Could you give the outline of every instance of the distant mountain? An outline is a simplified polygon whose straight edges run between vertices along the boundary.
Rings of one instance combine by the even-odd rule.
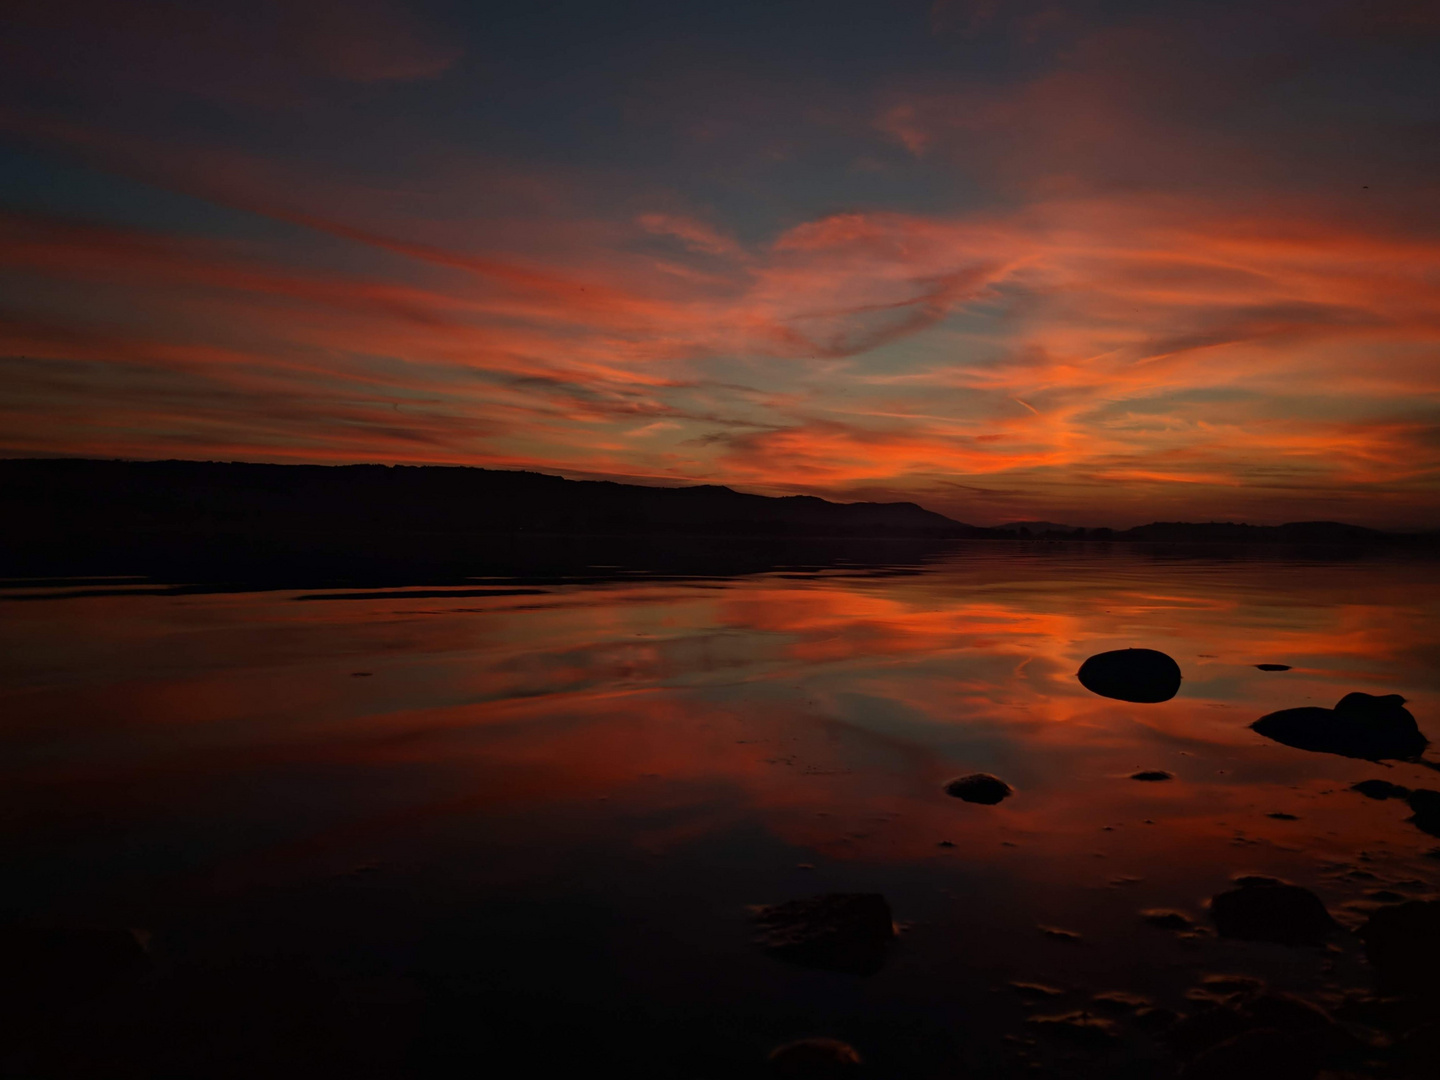
[[[1314,521],[1291,523],[1275,526],[1259,526],[1228,522],[1190,523],[1182,522],[1158,522],[1136,527],[1116,534],[1117,539],[1142,541],[1236,543],[1275,542],[1289,543],[1364,544],[1402,540],[1401,536],[1363,527],[1336,522]]]
[[[836,503],[812,496],[770,497],[740,493],[724,486],[652,487],[597,481],[574,481],[540,473],[463,467],[359,465],[329,466],[172,461],[138,462],[71,459],[0,460],[0,511],[18,532],[37,536],[112,533],[338,534],[361,539],[376,534],[553,534],[576,535],[681,534],[956,538],[989,533],[909,503]]]
[[[1040,536],[1048,533],[1069,534],[1085,532],[1085,528],[1045,521],[1017,521],[993,527],[1000,530],[1011,531],[1018,533],[1028,533],[1033,536]]]
[[[740,493],[724,486],[655,487],[464,467],[359,465],[325,466],[172,461],[140,462],[73,459],[0,460],[0,576],[145,574],[174,580],[335,579],[460,575],[564,566],[639,565],[685,574],[722,563],[747,573],[758,567],[870,558],[859,549],[883,541],[930,544],[959,539],[1122,542],[1436,547],[1436,534],[1398,535],[1328,521],[1259,526],[1230,523],[1159,522],[1121,531],[1027,520],[992,529],[968,525],[909,503],[838,503],[810,496],[770,497]]]

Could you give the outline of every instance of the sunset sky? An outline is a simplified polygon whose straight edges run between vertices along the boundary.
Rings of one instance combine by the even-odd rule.
[[[1028,518],[1121,527],[1155,519],[1340,520],[1383,526],[1440,526],[1440,7],[1431,0],[1056,2],[1041,0],[425,3],[394,0],[23,0],[7,6],[0,56],[0,455],[475,464],[663,484],[714,482],[763,493],[913,501],[979,525]]]

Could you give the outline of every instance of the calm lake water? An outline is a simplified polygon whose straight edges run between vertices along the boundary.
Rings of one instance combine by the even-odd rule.
[[[1352,929],[1379,903],[1440,893],[1439,841],[1406,822],[1407,807],[1349,791],[1361,779],[1440,788],[1440,776],[1419,763],[1377,764],[1270,743],[1247,726],[1273,709],[1331,704],[1350,691],[1403,694],[1425,734],[1440,740],[1440,563],[1418,560],[1288,558],[1100,546],[960,544],[921,564],[786,570],[738,577],[528,583],[479,580],[460,590],[123,595],[129,589],[6,588],[0,610],[3,909],[7,923],[134,928],[146,944],[150,967],[117,990],[54,1006],[35,1030],[6,1033],[6,1076],[544,1076],[568,1069],[675,1078],[760,1075],[769,1049],[799,1036],[834,1036],[855,1046],[874,1075],[1171,1075],[1176,1058],[1111,990],[1188,1014],[1205,1005],[1204,977],[1242,973],[1340,1012],[1372,986],[1359,941],[1343,931],[1324,949],[1223,940],[1209,927],[1205,902],[1240,874],[1269,874],[1310,888]],[[755,946],[751,907],[829,892],[882,892],[902,929],[879,972],[865,976],[782,963]],[[1133,645],[1166,651],[1184,671],[1181,693],[1163,704],[1129,704],[1089,694],[1073,674],[1088,655]],[[980,770],[1008,780],[1016,794],[996,807],[946,797],[947,779]],[[1026,1022],[1079,1010],[1114,1021],[1105,1032]],[[1162,907],[1189,915],[1194,932],[1151,926],[1138,913]],[[1141,769],[1169,770],[1168,782],[1130,780]],[[72,590],[112,594],[33,599]],[[521,1053],[531,1070],[498,1064]]]

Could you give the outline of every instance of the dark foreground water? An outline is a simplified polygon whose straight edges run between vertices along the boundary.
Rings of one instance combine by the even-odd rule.
[[[1419,763],[1375,763],[1277,745],[1247,728],[1262,713],[1334,702],[1349,691],[1403,694],[1424,732],[1440,740],[1440,563],[974,543],[921,563],[668,580],[497,581],[379,593],[285,591],[161,596],[106,582],[5,589],[0,600],[3,982],[0,1076],[616,1076],[689,1078],[763,1076],[771,1048],[808,1035],[848,1041],[874,1076],[1174,1076],[1207,1045],[1166,1035],[1171,1010],[1194,1017],[1257,988],[1242,975],[1325,1008],[1336,1024],[1313,1042],[1337,1075],[1432,1075],[1417,1046],[1430,1006],[1378,1001],[1356,929],[1376,906],[1440,894],[1439,842],[1407,821],[1408,807],[1351,792],[1365,778],[1440,789],[1440,775]],[[868,976],[781,961],[756,946],[752,907],[833,892],[883,893],[902,931]],[[1275,876],[1314,890],[1342,925],[1323,946],[1290,946],[1217,937],[1206,902],[1246,873]],[[1180,695],[1162,704],[1128,704],[1087,693],[1073,675],[1089,654],[1134,645],[1167,651],[1185,672]],[[993,807],[947,797],[946,780],[979,770],[1004,778],[1016,794]],[[131,931],[145,949],[133,963],[87,930]],[[1185,915],[1156,926],[1139,914],[1155,908]],[[1133,781],[1136,770],[1168,770],[1173,780]]]

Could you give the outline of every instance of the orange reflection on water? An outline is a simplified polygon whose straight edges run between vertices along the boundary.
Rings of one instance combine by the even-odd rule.
[[[399,836],[454,815],[560,815],[571,840],[604,828],[608,840],[663,852],[705,833],[758,825],[797,850],[832,860],[965,859],[1043,878],[1075,859],[1122,860],[1135,869],[1193,847],[1203,863],[1243,833],[1283,863],[1286,844],[1339,849],[1376,823],[1350,805],[1329,815],[1319,793],[1375,773],[1375,766],[1266,744],[1246,726],[1261,713],[1296,704],[1328,704],[1355,687],[1406,694],[1423,726],[1435,710],[1436,578],[1428,568],[1151,562],[1132,557],[965,554],[914,575],[771,575],[721,582],[559,587],[537,599],[299,602],[290,595],[107,598],[8,605],[7,635],[27,641],[25,669],[11,670],[8,737],[35,813],[115,815],[119,819],[264,812],[265,784],[283,772],[325,772],[334,788],[323,813],[273,827],[277,849],[363,846],[368,835]],[[1086,655],[1134,644],[1171,653],[1187,674],[1180,697],[1160,705],[1130,705],[1091,696],[1072,677]],[[990,770],[1015,784],[1018,795],[997,808],[974,808],[936,794],[951,774]],[[223,808],[207,805],[208,792],[243,780],[260,794]],[[1138,768],[1168,768],[1177,780],[1153,785],[1125,779]],[[1311,829],[1265,818],[1303,803]],[[1253,669],[1257,661],[1291,662],[1297,670],[1275,675]],[[1384,775],[1424,786],[1414,765]],[[1424,838],[1396,830],[1413,847]]]

